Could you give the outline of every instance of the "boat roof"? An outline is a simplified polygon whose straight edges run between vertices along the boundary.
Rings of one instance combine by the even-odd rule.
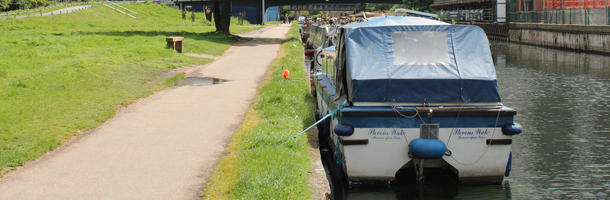
[[[414,10],[410,10],[408,8],[406,12],[409,14],[416,15],[424,17],[435,18],[433,19],[438,19],[438,15],[437,14],[433,14],[419,11]]]
[[[394,12],[400,15],[409,14],[409,16],[416,16],[429,18],[434,19],[438,19],[438,15],[436,14],[429,13],[413,10],[402,8],[397,8]]]
[[[452,25],[440,21],[417,17],[403,16],[372,17],[366,22],[348,24],[344,27],[346,54],[346,76],[349,100],[360,102],[460,102],[500,102],[495,71],[487,38],[484,32],[478,26]]]
[[[360,27],[365,27],[386,26],[413,26],[420,25],[418,26],[425,25],[448,25],[450,24],[440,21],[421,17],[403,16],[381,16],[377,17],[367,18],[367,20],[363,22],[355,22],[344,25],[343,28],[348,29],[352,29]]]

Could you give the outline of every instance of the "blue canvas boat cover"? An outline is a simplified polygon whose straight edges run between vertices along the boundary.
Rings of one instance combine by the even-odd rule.
[[[416,17],[389,16],[369,18],[366,22],[348,24],[344,26],[346,53],[346,79],[349,100],[357,102],[446,102],[450,103],[483,102],[500,102],[495,71],[487,38],[483,30],[475,26],[453,25],[434,20]]]

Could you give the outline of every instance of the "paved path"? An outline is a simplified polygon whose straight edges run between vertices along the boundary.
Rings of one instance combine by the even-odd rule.
[[[34,16],[45,16],[63,14],[70,13],[76,11],[86,9],[91,7],[91,5],[84,5],[82,6],[77,6],[59,9],[54,11],[44,13],[34,12],[30,14],[26,15],[19,15],[15,17],[16,16],[10,15],[0,15],[3,17],[13,18],[12,17],[18,18],[22,18]]]
[[[76,11],[86,9],[91,7],[91,5],[85,5],[83,6],[78,6],[65,8],[57,10],[51,12],[43,13],[42,16],[54,15],[70,13]]]
[[[258,86],[262,81],[266,70],[277,55],[282,41],[289,29],[289,25],[279,25],[266,30],[258,35],[256,39],[236,44],[226,54],[191,74],[209,76],[230,80],[224,83],[210,86],[183,86],[164,90],[129,106],[98,128],[62,148],[7,175],[0,180],[0,200],[39,199],[198,199],[206,181],[213,171],[218,160],[223,154],[232,134],[240,123],[247,108],[254,97]]]

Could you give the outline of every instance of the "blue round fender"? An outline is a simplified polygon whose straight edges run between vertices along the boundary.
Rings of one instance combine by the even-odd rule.
[[[335,135],[336,134],[340,136],[349,136],[353,135],[354,131],[354,127],[353,126],[349,124],[345,124],[339,123],[334,128]]]
[[[411,155],[417,158],[431,159],[436,158],[441,158],[445,155],[446,149],[446,148],[445,144],[441,141],[437,139],[426,139],[419,138],[415,139],[409,143],[409,151]]]
[[[506,135],[516,135],[522,133],[522,126],[520,124],[516,123],[512,123],[510,124],[506,124],[502,126],[502,132]]]

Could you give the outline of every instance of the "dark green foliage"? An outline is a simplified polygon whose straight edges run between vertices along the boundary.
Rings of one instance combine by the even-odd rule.
[[[396,5],[391,9],[393,10],[397,8],[403,8],[415,10],[420,11],[429,12],[431,11],[430,6],[433,2],[433,0],[403,0],[403,3],[398,5]]]
[[[9,6],[11,2],[11,0],[0,0],[0,10],[3,10],[8,9]]]
[[[24,8],[30,8],[28,9],[44,6],[48,6],[53,1],[47,0],[0,0],[0,10],[5,10],[9,8],[10,4],[23,4],[24,6]]]
[[[402,8],[420,11],[426,12],[430,12],[431,11],[430,6],[433,2],[433,0],[403,0],[403,4],[394,4],[396,5],[390,4],[368,3],[366,6],[366,10],[369,11],[385,10],[386,11],[390,10],[394,10],[397,8]]]

